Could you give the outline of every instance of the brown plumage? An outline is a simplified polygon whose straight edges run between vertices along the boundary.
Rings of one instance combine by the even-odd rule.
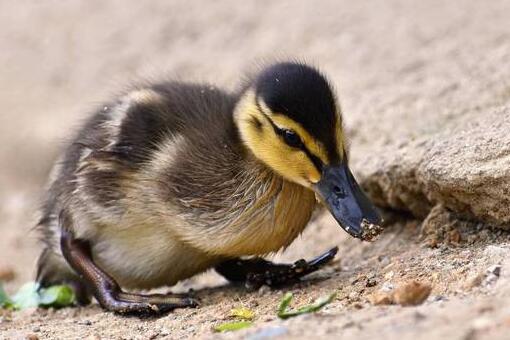
[[[209,85],[164,82],[137,87],[102,107],[91,117],[54,167],[39,226],[45,246],[38,264],[38,281],[44,286],[65,281],[77,289],[81,302],[86,302],[91,292],[105,308],[119,312],[160,311],[193,304],[189,300],[166,307],[155,299],[122,293],[115,283],[127,288],[152,288],[170,285],[215,266],[219,272],[236,281],[240,271],[223,265],[241,256],[262,255],[287,247],[305,228],[315,207],[317,195],[327,206],[330,198],[317,189],[325,167],[335,164],[345,164],[340,112],[329,84],[317,71],[303,64],[281,63],[269,67],[237,93],[228,93]],[[109,291],[100,285],[109,279],[116,288]],[[333,252],[315,264],[314,270],[334,256]],[[241,275],[246,282],[262,273]],[[284,87],[271,90],[271,78]],[[265,277],[266,283],[277,283],[278,279]],[[276,102],[283,105],[277,112],[272,110]],[[292,106],[293,91],[297,92],[296,104]],[[309,98],[303,97],[307,88],[312,89]],[[134,303],[146,303],[144,309]]]

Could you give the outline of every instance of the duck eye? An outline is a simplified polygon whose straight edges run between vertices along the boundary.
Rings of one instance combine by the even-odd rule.
[[[296,147],[296,148],[301,146],[301,140],[297,134],[294,131],[290,130],[283,130],[283,133],[282,133],[284,141],[290,146],[292,147]]]

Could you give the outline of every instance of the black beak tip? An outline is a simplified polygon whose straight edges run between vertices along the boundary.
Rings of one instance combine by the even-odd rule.
[[[359,227],[355,227],[347,225],[348,226],[341,225],[342,228],[350,235],[356,238],[362,238],[362,234],[363,232],[361,228]]]
[[[365,241],[373,241],[383,230],[382,226],[381,228],[382,219],[379,217],[376,222],[377,223],[370,223],[367,219],[363,219],[361,223],[362,231],[361,236],[360,238]]]
[[[342,228],[351,236],[365,241],[373,241],[384,229],[380,226],[382,223],[382,219],[378,213],[376,214],[370,214],[370,218],[362,218],[356,219],[356,223],[352,219],[349,221],[340,218],[337,220]]]

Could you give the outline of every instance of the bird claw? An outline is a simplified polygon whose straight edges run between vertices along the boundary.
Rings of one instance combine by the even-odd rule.
[[[245,283],[246,287],[251,290],[260,288],[263,284],[272,287],[277,287],[296,282],[303,277],[318,270],[328,263],[334,258],[338,251],[338,246],[315,258],[309,261],[302,259],[299,260],[290,265],[286,264],[273,264],[265,268],[265,271],[248,273]]]
[[[145,296],[133,294],[124,294],[129,296],[127,299],[120,296],[108,302],[107,309],[118,314],[142,316],[151,316],[162,315],[179,308],[196,308],[199,304],[195,299],[187,297],[185,298],[176,298],[169,295],[166,301],[159,296],[153,299],[150,295]],[[136,301],[138,296],[144,300],[142,301]],[[118,295],[124,295],[122,293]]]

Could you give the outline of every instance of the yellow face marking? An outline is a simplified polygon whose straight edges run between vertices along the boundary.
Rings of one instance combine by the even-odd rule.
[[[259,107],[264,111],[269,110],[261,104],[257,105],[255,95],[253,91],[249,90],[241,100],[237,106],[234,114],[234,118],[239,129],[244,144],[252,151],[255,156],[285,178],[306,187],[310,187],[313,183],[317,183],[320,179],[321,175],[306,153],[301,150],[292,147],[286,144],[279,135],[276,134],[271,122],[279,128],[286,129],[290,129],[298,133],[304,144],[310,152],[327,164],[328,158],[323,146],[317,141],[298,123],[283,115],[275,113],[267,115],[270,112],[261,112]]]
[[[335,128],[335,132],[336,142],[338,154],[342,160],[343,159],[345,158],[345,153],[344,155],[345,150],[344,145],[344,137],[342,125],[341,114],[341,110],[338,106],[336,112],[337,119]]]
[[[302,141],[309,151],[320,159],[325,164],[329,164],[329,159],[325,150],[322,144],[313,138],[302,126],[302,125],[296,122],[285,115],[278,113],[272,112],[269,108],[266,103],[259,99],[258,103],[261,108],[263,112],[278,128],[283,129],[288,129],[293,131],[297,133],[300,137]]]
[[[298,123],[284,115],[276,113],[269,117],[279,129],[288,129],[293,131],[297,133],[300,137],[303,143],[306,147],[312,154],[316,156],[325,164],[329,164],[329,159],[325,149],[322,144],[316,140]]]

